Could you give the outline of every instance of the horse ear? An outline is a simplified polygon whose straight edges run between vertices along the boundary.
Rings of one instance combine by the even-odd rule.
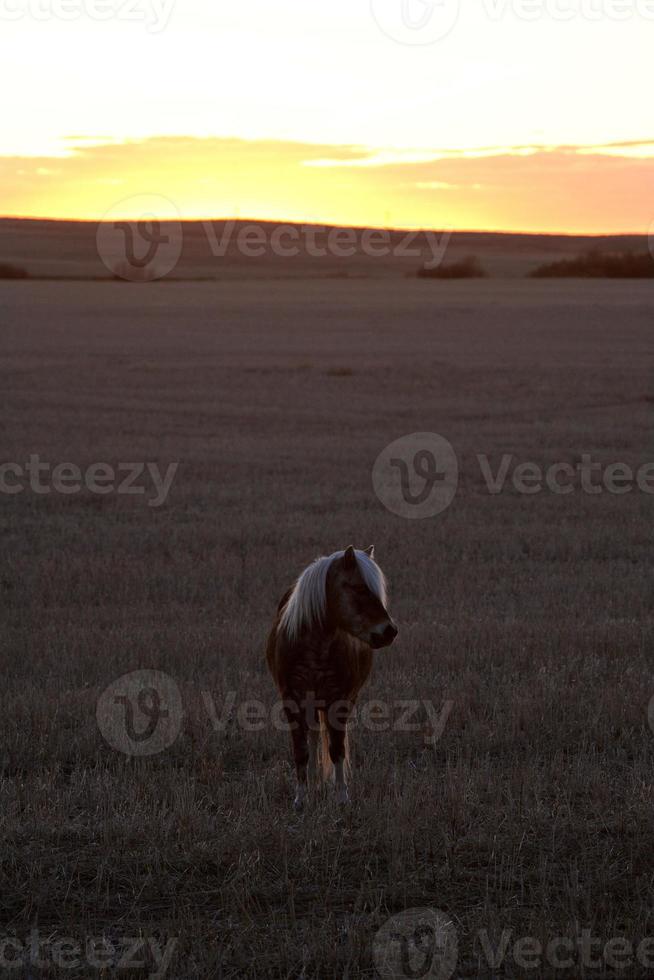
[[[366,554],[372,559],[374,559],[374,545],[371,545],[369,548],[365,549],[365,554]]]
[[[345,551],[343,557],[343,563],[346,568],[354,567],[356,563],[356,559],[354,547],[351,544]]]

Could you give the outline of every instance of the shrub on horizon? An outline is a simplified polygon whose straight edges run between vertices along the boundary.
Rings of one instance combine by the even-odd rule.
[[[440,265],[432,269],[424,267],[417,271],[417,276],[422,278],[439,279],[456,279],[487,278],[487,273],[477,256],[469,256],[451,263]]]
[[[9,263],[0,262],[0,280],[4,280],[25,279],[30,277],[26,269]]]
[[[532,278],[654,278],[654,257],[648,253],[618,252],[604,253],[594,250],[575,257],[541,265],[528,275]]]

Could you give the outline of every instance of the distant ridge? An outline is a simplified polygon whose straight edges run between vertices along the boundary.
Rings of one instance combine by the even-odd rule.
[[[593,249],[604,251],[648,251],[646,235],[591,235],[472,231],[411,230],[232,219],[181,221],[181,255],[167,278],[187,280],[232,280],[292,278],[342,278],[363,279],[414,276],[426,262],[445,259],[456,262],[468,256],[476,256],[492,278],[523,278],[543,263],[564,260]],[[102,280],[114,278],[98,253],[96,237],[99,222],[7,217],[0,219],[0,262],[24,268],[32,278]],[[275,248],[274,235],[284,228],[284,249]],[[259,248],[242,243],[258,239],[262,243]],[[245,233],[250,228],[251,240]]]

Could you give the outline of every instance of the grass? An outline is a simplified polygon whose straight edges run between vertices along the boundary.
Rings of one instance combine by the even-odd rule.
[[[413,279],[398,283],[263,283],[239,284],[146,286],[34,284],[27,296],[9,283],[0,288],[6,344],[1,368],[3,459],[21,462],[32,452],[51,462],[180,462],[168,501],[155,509],[142,496],[19,492],[2,498],[0,756],[4,763],[0,794],[2,932],[26,940],[34,927],[47,939],[103,937],[117,946],[129,936],[177,941],[169,977],[373,977],[372,939],[389,916],[426,905],[451,916],[460,941],[456,977],[525,976],[512,951],[493,975],[479,937],[576,937],[585,927],[602,940],[652,936],[654,737],[647,723],[653,635],[651,497],[642,494],[488,495],[475,455],[486,452],[496,468],[503,453],[545,465],[591,451],[598,460],[637,465],[651,457],[652,296],[644,284],[465,283],[434,300]],[[214,730],[207,708],[208,695],[219,713],[228,697],[275,702],[262,651],[277,599],[310,558],[349,543],[375,546],[391,585],[391,609],[402,630],[394,647],[378,655],[366,699],[425,699],[454,705],[434,751],[422,732],[353,732],[353,805],[339,814],[326,796],[298,816],[291,809],[293,782],[287,736],[277,731]],[[371,490],[371,466],[382,447],[404,433],[437,430],[455,445],[461,468],[459,492],[449,510],[429,521],[408,521],[386,512]],[[120,675],[143,667],[163,670],[178,684],[185,711],[180,735],[168,750],[149,758],[129,758],[107,745],[96,725],[97,698]],[[89,977],[84,963],[75,968],[43,967],[38,976]],[[336,364],[351,365],[357,384],[344,384],[332,373]],[[151,951],[144,967],[117,973],[141,978],[155,969]],[[635,965],[626,975],[651,977],[651,969]],[[555,976],[580,977],[579,963]],[[591,976],[617,976],[605,963]],[[547,963],[528,975],[552,977]]]

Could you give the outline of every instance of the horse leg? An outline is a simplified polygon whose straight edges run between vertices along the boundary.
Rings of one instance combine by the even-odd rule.
[[[315,725],[311,725],[308,735],[309,759],[309,780],[314,787],[317,787],[319,783],[319,768],[318,755],[320,736],[320,730]]]
[[[305,719],[300,711],[292,712],[287,712],[291,725],[291,729],[294,759],[296,770],[296,793],[294,801],[294,808],[298,811],[302,811],[307,795],[307,774],[309,757],[308,740],[308,727]]]
[[[350,801],[345,775],[347,726],[347,721],[341,721],[337,724],[328,721],[329,747],[329,755],[334,767],[336,800],[339,805],[347,805]]]

